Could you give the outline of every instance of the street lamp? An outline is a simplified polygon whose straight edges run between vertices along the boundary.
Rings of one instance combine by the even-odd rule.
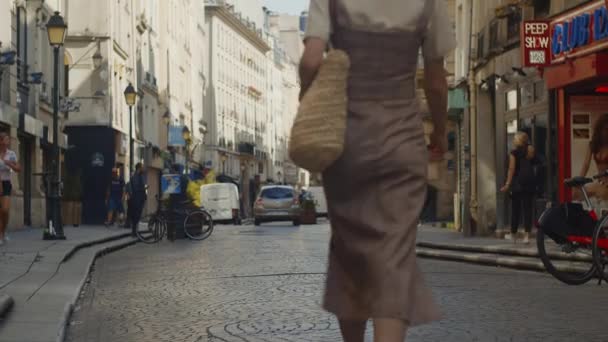
[[[129,107],[129,137],[130,159],[130,173],[133,174],[134,160],[134,145],[132,127],[133,123],[132,112],[133,106],[135,105],[137,93],[131,83],[129,83],[124,92],[125,99],[126,103]]]
[[[222,173],[225,174],[226,174],[226,166],[227,156],[224,154],[223,153],[221,157],[222,163]]]
[[[49,233],[44,235],[44,239],[65,239],[61,218],[61,191],[60,186],[61,182],[60,175],[61,171],[60,158],[59,131],[59,52],[64,43],[67,31],[67,26],[59,12],[55,12],[46,25],[49,43],[53,49],[54,57],[54,74],[53,99],[53,164],[54,168],[53,173],[52,191],[50,195],[52,207],[51,221],[49,229]]]
[[[185,125],[182,131],[182,136],[185,142],[185,151],[186,155],[185,162],[185,168],[186,174],[189,174],[189,146],[191,142],[191,133],[188,127],[186,126]]]
[[[103,57],[100,51],[98,49],[95,54],[92,56],[93,64],[95,69],[99,69],[101,66],[103,61]]]

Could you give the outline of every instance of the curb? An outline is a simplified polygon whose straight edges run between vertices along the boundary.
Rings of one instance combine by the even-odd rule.
[[[85,242],[74,246],[64,257],[61,261],[62,264],[67,261],[75,254],[80,250],[84,248],[87,248],[92,246],[123,239],[123,238],[130,237],[130,232],[125,232],[125,233],[96,240]]]
[[[0,318],[4,317],[5,315],[9,313],[13,306],[14,302],[13,298],[7,295],[2,294],[1,296],[0,294]]]
[[[91,259],[87,266],[87,270],[78,285],[77,289],[73,298],[67,303],[61,316],[61,320],[57,337],[55,342],[64,342],[65,336],[65,332],[71,318],[75,305],[88,278],[95,262],[99,257],[133,245],[140,241],[136,238],[132,238],[127,241],[113,246],[108,246],[97,251]],[[105,242],[109,242],[119,240],[114,238]],[[128,232],[127,236],[131,236]]]
[[[489,246],[475,246],[463,244],[447,244],[443,243],[423,242],[418,242],[416,245],[420,247],[441,250],[445,250],[467,252],[483,253],[488,254],[488,253],[506,255],[513,256],[534,257],[538,257],[538,251],[526,250],[512,249],[507,247]]]
[[[476,246],[461,244],[450,244],[426,242],[418,242],[415,246],[425,248],[439,250],[465,252],[489,254],[495,254],[509,256],[531,257],[538,258],[540,257],[537,250],[523,249],[514,249],[506,247],[494,246]],[[592,261],[591,257],[586,258],[568,257],[561,254],[549,252],[548,255],[553,258],[569,261]],[[534,243],[530,245],[536,245]]]
[[[489,266],[502,267],[520,270],[543,272],[547,272],[542,261],[533,259],[523,260],[519,260],[506,257],[483,255],[465,254],[454,252],[438,250],[416,249],[416,253],[417,257],[443,260],[461,262]],[[572,268],[556,265],[556,269],[559,271],[572,271]]]
[[[427,258],[443,260],[463,262],[481,265],[490,266],[503,267],[515,269],[542,272],[546,271],[541,261],[531,261],[517,260],[506,258],[466,254],[450,253],[446,251],[428,250],[424,250],[416,249],[416,255],[422,258]]]

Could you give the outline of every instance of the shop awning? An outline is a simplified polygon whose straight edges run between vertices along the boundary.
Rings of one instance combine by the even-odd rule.
[[[571,59],[564,63],[546,68],[544,72],[544,77],[548,89],[552,89],[561,88],[579,82],[601,77],[608,77],[608,52],[602,52]]]
[[[463,88],[455,88],[449,90],[448,97],[448,116],[452,119],[459,120],[462,116],[465,110],[468,106],[468,102],[466,99],[465,92]]]

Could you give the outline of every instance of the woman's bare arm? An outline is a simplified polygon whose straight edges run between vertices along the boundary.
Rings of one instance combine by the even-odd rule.
[[[510,187],[514,176],[516,165],[516,160],[515,156],[511,154],[509,158],[509,167],[508,171],[506,184],[501,189],[502,192],[507,192]]]
[[[327,47],[327,43],[323,40],[319,38],[308,38],[305,42],[305,47],[302,58],[301,58],[299,70],[301,85],[300,100],[312,84],[317,73],[323,61],[324,53]]]
[[[445,135],[447,118],[447,99],[448,93],[447,74],[444,67],[444,58],[440,58],[424,62],[424,89],[432,119],[435,131],[436,131],[443,136]]]
[[[592,156],[591,148],[592,147],[588,146],[586,154],[585,159],[582,166],[580,171],[579,176],[583,177],[587,177],[586,176],[589,170]]]

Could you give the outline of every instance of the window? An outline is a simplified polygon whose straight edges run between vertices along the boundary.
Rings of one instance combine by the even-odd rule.
[[[534,101],[534,84],[527,84],[522,86],[521,85],[520,92],[521,104],[522,106],[526,106],[532,104]]]
[[[489,29],[489,51],[493,51],[499,48],[498,29],[498,22],[495,18],[490,24]]]
[[[550,0],[534,0],[533,2],[534,10],[534,14],[536,18],[540,18],[549,16],[550,12]]]
[[[520,25],[522,17],[520,7],[508,16],[507,21],[507,39],[509,42],[519,40],[520,36]]]
[[[513,90],[510,90],[505,93],[506,103],[506,111],[509,111],[514,110],[518,108],[518,91],[515,89],[511,89]]]
[[[545,86],[545,82],[541,80],[542,81],[535,82],[534,85],[534,102],[538,102],[542,101],[546,99],[547,91]]]
[[[480,31],[478,34],[477,41],[477,59],[479,60],[483,59],[485,55],[484,46],[484,42],[485,36],[484,31]]]

